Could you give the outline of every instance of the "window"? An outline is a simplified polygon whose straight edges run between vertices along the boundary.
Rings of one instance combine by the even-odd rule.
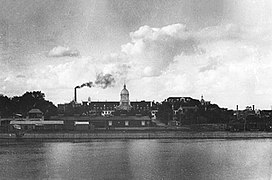
[[[145,121],[141,121],[141,125],[144,126],[145,126]]]
[[[112,121],[108,121],[108,125],[111,126],[112,126]]]
[[[125,126],[129,126],[129,121],[125,121]]]

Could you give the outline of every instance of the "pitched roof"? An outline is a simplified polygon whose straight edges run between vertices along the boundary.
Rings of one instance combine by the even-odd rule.
[[[140,121],[145,120],[150,120],[150,117],[148,116],[138,116],[140,117],[136,116],[114,116],[110,117],[93,117],[89,119],[92,120],[108,120],[113,121],[124,120],[128,120],[128,121],[132,120],[136,121],[134,120],[138,121],[136,120]]]
[[[134,120],[139,121],[146,120],[151,120],[149,116],[114,116],[108,117],[98,116],[94,117],[82,116],[77,117],[73,116],[68,116],[70,117],[59,117],[53,120],[73,121],[103,121],[107,120],[112,121],[120,121],[125,120],[129,121],[131,120],[136,121]]]
[[[32,109],[27,113],[39,113],[39,114],[43,112],[38,109]]]

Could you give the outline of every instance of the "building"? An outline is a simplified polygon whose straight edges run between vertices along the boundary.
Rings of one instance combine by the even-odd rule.
[[[28,112],[28,116],[25,118],[15,118],[11,119],[9,124],[16,129],[25,130],[23,131],[32,130],[58,130],[62,129],[63,121],[55,120],[47,120],[47,121],[44,119],[43,112],[38,109],[32,109]]]
[[[91,116],[112,116],[115,114],[119,114],[128,113],[131,115],[135,114],[140,115],[148,115],[152,109],[152,105],[151,101],[130,101],[129,92],[125,84],[124,86],[120,93],[120,101],[93,101],[89,98],[88,97],[88,101],[83,101],[82,104],[77,103],[76,106],[74,102],[63,104],[58,104],[58,110],[59,114],[69,115],[67,116],[78,114],[78,115]]]
[[[197,112],[199,108],[200,104],[201,103],[197,100],[190,97],[170,97],[166,99],[165,102],[168,103],[172,110],[172,115],[173,115],[170,121],[170,124],[189,124],[197,121]]]
[[[182,102],[185,103],[190,101],[191,100],[193,99],[190,97],[168,97],[166,100],[167,102],[172,103]]]
[[[150,111],[152,106],[152,103],[149,101],[133,101],[135,102],[131,102],[132,110],[141,111]]]
[[[31,109],[28,113],[28,117],[27,115],[28,120],[44,120],[43,112],[42,112],[38,109]]]
[[[209,101],[205,101],[203,97],[203,96],[202,94],[201,99],[200,101],[202,106],[207,106],[211,104],[211,102]]]
[[[89,130],[93,129],[106,128],[131,127],[147,127],[152,125],[151,116],[151,112],[153,109],[153,118],[155,118],[157,111],[152,106],[153,103],[150,101],[130,101],[129,92],[125,83],[120,93],[120,101],[92,101],[88,97],[88,101],[84,101],[80,106],[73,106],[73,102],[66,104],[58,104],[59,112],[59,116],[55,118],[63,122],[63,129],[68,130]]]
[[[124,83],[124,87],[120,94],[120,105],[116,107],[116,110],[122,110],[129,111],[133,108],[132,107],[130,104],[129,96],[129,92],[126,88],[126,86]]]

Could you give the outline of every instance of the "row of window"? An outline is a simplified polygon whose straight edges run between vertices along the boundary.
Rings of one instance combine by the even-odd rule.
[[[113,110],[116,108],[114,107],[93,107],[89,109],[102,110]],[[149,110],[151,108],[147,107],[141,107],[137,108],[133,107],[135,109],[145,110]]]
[[[146,122],[145,121],[141,121],[141,125],[144,126],[146,125]],[[125,126],[129,126],[129,121],[125,121]],[[112,126],[112,121],[108,121],[108,125],[111,126]],[[120,123],[119,121],[118,123]]]

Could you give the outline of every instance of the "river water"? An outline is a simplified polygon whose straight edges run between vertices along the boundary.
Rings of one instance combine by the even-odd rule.
[[[268,139],[259,139],[257,140],[103,140],[87,142],[0,142],[0,179],[152,179],[156,180],[161,179],[216,179],[237,179],[241,180],[258,179],[272,180],[272,140]]]

